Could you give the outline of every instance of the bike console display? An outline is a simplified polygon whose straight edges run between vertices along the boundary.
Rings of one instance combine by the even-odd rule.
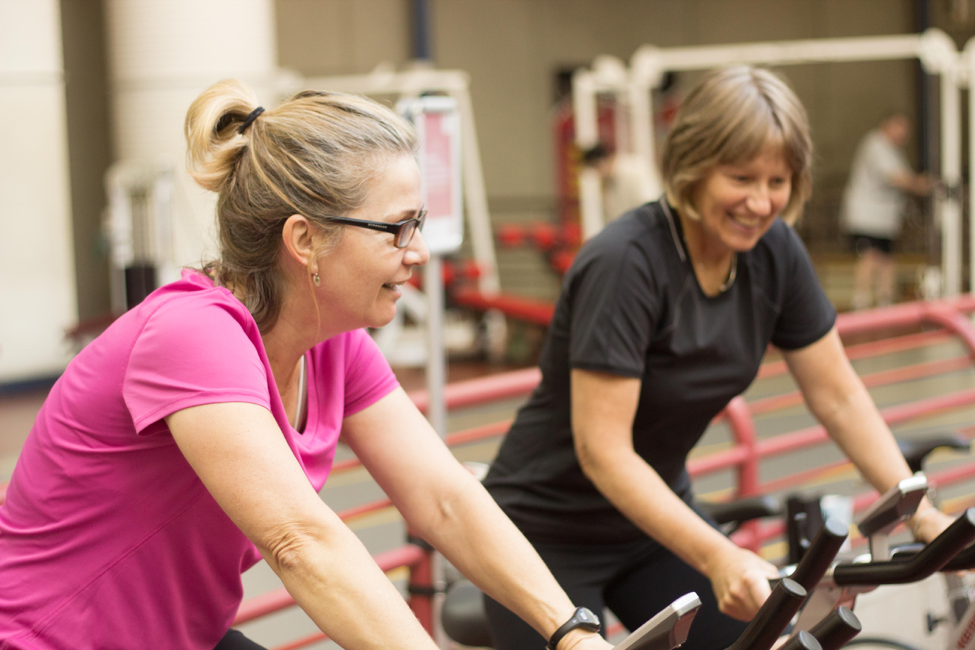
[[[691,592],[679,598],[642,625],[619,644],[615,646],[613,650],[671,650],[681,645],[686,641],[691,624],[701,605],[700,599],[695,592]]]

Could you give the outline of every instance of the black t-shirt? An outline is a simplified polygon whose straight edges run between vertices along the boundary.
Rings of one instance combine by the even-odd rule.
[[[687,256],[677,214],[661,201],[642,206],[614,221],[580,250],[565,279],[541,358],[542,381],[517,417],[484,483],[500,505],[530,539],[553,542],[614,542],[635,540],[644,534],[615,508],[582,473],[573,446],[570,416],[570,370],[576,368],[641,379],[641,392],[633,424],[634,449],[679,496],[690,502],[690,481],[685,467],[686,457],[715,416],[753,381],[769,342],[784,350],[801,348],[818,340],[832,329],[836,314],[820,287],[805,249],[795,231],[778,219],[751,251],[737,255],[736,277],[730,287],[713,298],[703,294]]]

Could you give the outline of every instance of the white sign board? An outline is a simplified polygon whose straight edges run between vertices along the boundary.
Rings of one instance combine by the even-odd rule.
[[[427,214],[423,234],[424,240],[432,255],[440,255],[457,251],[463,240],[463,209],[461,175],[460,118],[456,102],[453,98],[442,96],[429,96],[400,101],[397,110],[413,123],[417,131],[419,140],[418,162],[421,173],[421,189]]]

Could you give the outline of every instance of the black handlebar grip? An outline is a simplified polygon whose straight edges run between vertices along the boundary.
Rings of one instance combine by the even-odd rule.
[[[975,508],[970,508],[934,540],[908,561],[887,561],[837,565],[833,572],[833,578],[836,584],[841,586],[854,585],[866,586],[888,584],[901,584],[919,581],[940,570],[957,554],[975,539]]]
[[[807,592],[802,586],[786,577],[777,585],[741,636],[728,650],[770,650],[775,642],[804,602]]]
[[[829,518],[817,534],[794,571],[789,577],[808,591],[816,587],[830,566],[833,560],[848,536],[848,527],[835,518]]]
[[[851,610],[844,606],[840,606],[808,631],[818,640],[823,650],[838,650],[844,646],[860,632],[862,627],[858,619]]]
[[[788,641],[781,646],[778,650],[823,650],[821,645],[815,637],[810,632],[804,631],[799,631],[796,635],[792,636]]]
[[[947,563],[940,569],[947,572],[964,571],[975,569],[975,543],[957,554]]]

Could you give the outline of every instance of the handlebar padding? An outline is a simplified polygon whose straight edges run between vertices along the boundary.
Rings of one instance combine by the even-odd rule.
[[[838,650],[844,646],[860,632],[862,628],[859,620],[851,610],[844,606],[840,606],[808,631],[818,640],[823,650]]]
[[[848,527],[835,518],[829,518],[817,534],[794,571],[789,577],[808,591],[812,590],[821,580],[832,563],[834,558],[848,536]]]
[[[728,650],[770,650],[773,645],[801,606],[807,595],[806,590],[792,579],[785,578],[777,585],[741,636]],[[805,650],[818,650],[817,646]]]
[[[914,557],[904,561],[893,560],[863,563],[837,565],[833,571],[833,578],[836,584],[842,586],[864,586],[888,584],[901,584],[919,581],[940,570],[957,554],[975,539],[975,508],[970,508]]]

